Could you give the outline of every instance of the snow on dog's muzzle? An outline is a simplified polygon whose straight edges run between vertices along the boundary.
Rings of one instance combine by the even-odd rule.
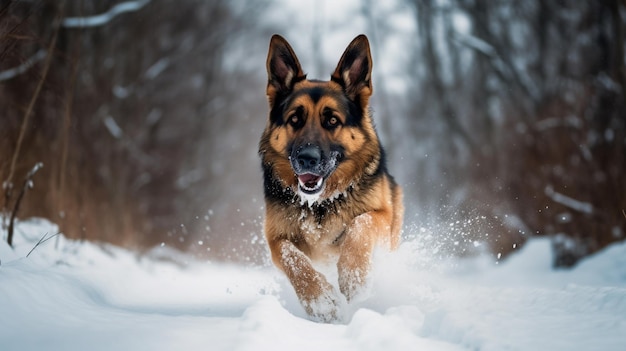
[[[335,169],[341,154],[335,151],[325,153],[320,147],[313,144],[307,144],[303,146],[295,149],[291,154],[289,159],[295,175],[298,180],[298,187],[297,191],[300,196],[301,201],[312,204],[318,201],[325,188],[326,181]]]

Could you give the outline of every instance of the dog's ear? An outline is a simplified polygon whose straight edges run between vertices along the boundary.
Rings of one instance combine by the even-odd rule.
[[[331,80],[336,82],[341,85],[349,98],[354,101],[359,97],[368,99],[373,91],[371,82],[372,60],[369,43],[366,36],[362,34],[354,39],[348,46],[342,56],[334,72],[331,76]]]
[[[271,39],[266,65],[268,74],[268,79],[267,94],[270,100],[270,105],[273,105],[274,100],[278,94],[287,94],[291,92],[295,83],[306,78],[301,68],[299,61],[290,45],[282,36],[274,34]]]

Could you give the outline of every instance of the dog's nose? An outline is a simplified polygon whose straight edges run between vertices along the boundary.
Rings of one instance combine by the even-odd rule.
[[[303,171],[309,171],[313,170],[320,164],[321,160],[321,151],[318,147],[309,145],[310,146],[306,146],[300,150],[297,156],[297,161],[299,165]]]

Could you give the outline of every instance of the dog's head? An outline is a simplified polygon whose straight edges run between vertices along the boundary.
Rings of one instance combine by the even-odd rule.
[[[265,166],[271,167],[275,177],[309,203],[334,197],[344,192],[364,174],[371,174],[377,170],[380,159],[379,144],[369,114],[369,99],[372,93],[371,77],[372,61],[368,39],[363,35],[357,36],[346,49],[329,81],[308,80],[303,72],[298,59],[288,42],[279,35],[274,35],[271,40],[266,64],[268,75],[267,95],[270,107],[269,120],[260,145],[260,152]]]

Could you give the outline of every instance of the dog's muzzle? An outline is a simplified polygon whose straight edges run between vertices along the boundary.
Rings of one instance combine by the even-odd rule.
[[[326,158],[324,153],[319,146],[310,143],[294,149],[290,158],[292,167],[298,179],[299,189],[302,193],[309,195],[319,194],[323,190],[325,180],[332,172],[335,168],[337,159],[337,153],[330,153]]]

